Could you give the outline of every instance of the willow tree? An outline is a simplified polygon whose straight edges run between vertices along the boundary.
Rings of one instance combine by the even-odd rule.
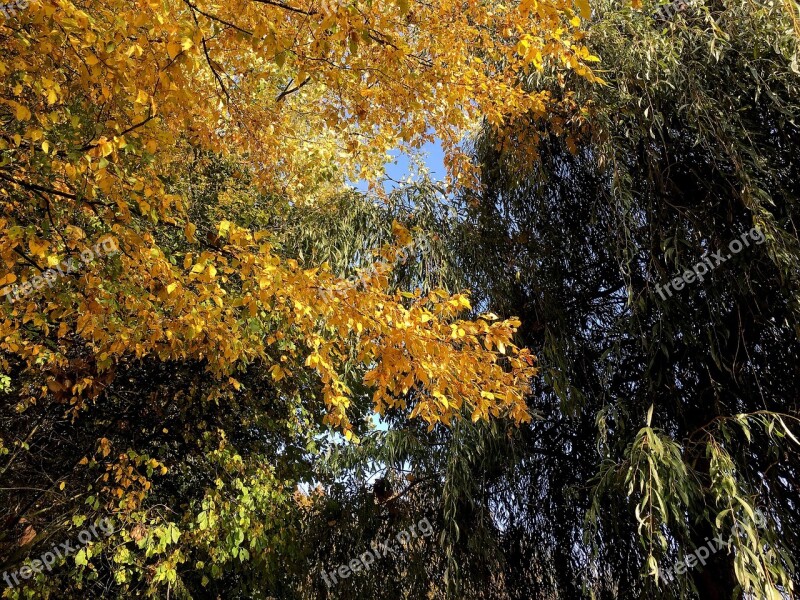
[[[587,31],[589,47],[604,60],[599,71],[609,84],[600,90],[544,73],[529,82],[575,104],[555,121],[521,120],[499,133],[486,131],[475,145],[484,191],[461,197],[467,216],[458,255],[482,307],[523,316],[522,339],[538,356],[543,371],[530,407],[542,416],[505,444],[507,461],[489,460],[492,485],[485,496],[505,519],[487,526],[504,588],[490,597],[674,597],[727,598],[747,592],[769,599],[792,594],[793,562],[800,549],[797,510],[800,488],[797,458],[800,248],[797,233],[800,129],[797,9],[796,3],[697,2],[667,21],[653,18],[654,5],[635,12],[601,2]],[[720,536],[704,561],[676,569],[677,563]],[[475,487],[487,472],[474,469]]]

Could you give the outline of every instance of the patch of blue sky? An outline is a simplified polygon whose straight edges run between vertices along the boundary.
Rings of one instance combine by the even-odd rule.
[[[409,177],[413,178],[419,174],[416,161],[418,156],[421,163],[427,170],[430,178],[435,181],[444,180],[446,173],[444,162],[444,152],[438,139],[424,144],[421,149],[415,152],[416,156],[402,149],[398,148],[389,153],[393,159],[386,164],[383,184],[384,190],[388,193],[408,181]],[[362,192],[368,192],[368,184],[364,179],[351,184],[358,190]]]

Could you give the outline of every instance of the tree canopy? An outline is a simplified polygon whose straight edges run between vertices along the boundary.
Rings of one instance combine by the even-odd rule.
[[[36,0],[0,15],[0,250],[3,303],[0,313],[0,571],[15,574],[1,585],[3,598],[316,598],[793,598],[798,550],[798,363],[800,256],[797,229],[800,10],[795,2],[695,2],[665,20],[655,4],[575,1],[454,2],[293,0],[120,2]],[[445,182],[421,179],[386,193],[380,183],[388,151],[418,149],[431,140],[441,141],[449,174]],[[364,571],[332,582],[324,577],[426,518],[432,535],[413,535]],[[727,540],[697,568],[674,567],[718,537]],[[44,569],[48,551],[76,538],[82,543]],[[708,266],[702,279],[687,277],[699,260]],[[724,251],[716,265],[702,259]]]

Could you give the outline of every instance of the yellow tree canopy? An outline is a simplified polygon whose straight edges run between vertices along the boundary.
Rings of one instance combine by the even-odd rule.
[[[31,167],[34,160],[52,162],[52,176],[81,182],[85,196],[128,194],[141,203],[147,189],[134,189],[127,178],[141,173],[143,164],[135,164],[137,173],[119,173],[119,151],[143,158],[158,154],[160,166],[167,169],[178,139],[247,158],[264,184],[286,196],[308,201],[336,165],[339,183],[343,176],[371,175],[399,141],[414,145],[436,135],[450,151],[478,115],[495,124],[527,113],[543,114],[547,107],[547,94],[526,90],[521,82],[532,70],[564,65],[592,78],[583,61],[594,59],[580,43],[579,20],[570,0],[506,2],[344,2],[305,0],[281,1],[252,0],[222,3],[164,2],[35,2],[2,26],[2,101],[8,113],[3,146],[16,172]],[[171,203],[161,197],[151,208]],[[589,7],[579,0],[585,16]]]
[[[580,15],[588,17],[586,1],[458,2],[318,2],[311,0],[83,2],[36,0],[0,24],[0,200],[2,204],[0,256],[7,272],[0,285],[26,285],[24,293],[0,311],[0,337],[6,371],[12,356],[44,374],[25,391],[31,403],[50,394],[79,408],[103,391],[120,363],[131,357],[206,361],[209,372],[236,387],[235,368],[263,359],[277,381],[299,368],[312,368],[321,376],[330,422],[351,435],[347,412],[350,392],[338,372],[351,347],[368,370],[364,382],[373,389],[376,409],[405,404],[409,390],[416,390],[414,413],[434,424],[466,411],[475,419],[501,414],[528,419],[523,397],[534,370],[532,358],[511,343],[517,322],[458,318],[470,305],[466,297],[438,291],[401,296],[387,290],[386,265],[381,265],[360,285],[335,280],[325,264],[312,269],[276,257],[267,233],[242,229],[226,219],[203,238],[186,216],[186,199],[165,183],[203,151],[235,159],[261,191],[295,202],[319,201],[341,190],[346,179],[376,176],[388,150],[404,143],[414,147],[437,135],[449,152],[450,171],[457,176],[465,166],[455,146],[480,114],[493,123],[547,112],[548,96],[525,88],[526,75],[540,68],[569,68],[593,79],[584,62],[595,60],[581,44]],[[49,280],[47,270],[99,250],[95,243],[103,240],[120,249],[113,257],[86,261],[77,272]],[[164,248],[165,236],[178,230],[184,238],[185,248]],[[408,234],[397,228],[399,245]]]

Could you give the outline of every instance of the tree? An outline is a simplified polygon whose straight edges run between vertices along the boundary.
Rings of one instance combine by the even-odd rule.
[[[498,313],[522,316],[521,344],[536,352],[542,371],[530,403],[535,419],[517,435],[489,435],[485,445],[499,448],[465,471],[470,490],[481,490],[482,506],[493,503],[502,523],[487,522],[478,535],[494,540],[483,544],[504,585],[485,597],[729,598],[744,591],[764,599],[792,593],[793,561],[797,553],[797,428],[798,280],[797,200],[798,90],[796,16],[781,5],[708,3],[664,23],[603,4],[587,34],[591,50],[603,57],[608,86],[601,89],[566,80],[576,105],[558,120],[521,122],[498,133],[489,130],[475,145],[484,187],[481,194],[465,194],[461,202],[468,214],[456,255],[467,272],[475,303]],[[718,535],[732,546],[713,552],[704,565],[676,570],[676,565]],[[561,82],[541,78],[534,85],[549,88],[558,95]],[[706,254],[714,266],[694,269]],[[755,510],[766,514],[767,527],[761,527]],[[677,276],[685,281],[663,290]],[[711,257],[721,251],[724,264]]]
[[[276,586],[275,548],[290,545],[294,486],[307,472],[315,436],[331,425],[354,442],[363,429],[362,413],[396,406],[431,423],[504,414],[523,421],[528,418],[523,397],[535,370],[531,356],[510,343],[517,322],[459,318],[470,305],[466,296],[433,289],[424,295],[389,290],[390,265],[401,250],[390,245],[375,249],[375,267],[358,279],[339,279],[323,264],[304,264],[275,248],[279,240],[268,228],[268,218],[299,204],[322,204],[343,196],[345,178],[371,177],[398,140],[416,146],[436,132],[455,146],[459,133],[483,108],[508,117],[544,104],[541,95],[526,92],[516,79],[534,60],[516,52],[522,35],[542,35],[542,56],[566,60],[589,75],[571,46],[574,14],[565,2],[554,7],[513,6],[501,15],[475,5],[464,11],[451,4],[318,6],[313,3],[246,2],[216,6],[179,1],[158,5],[36,3],[3,22],[0,43],[2,90],[0,255],[8,270],[2,281],[16,301],[4,303],[0,333],[6,400],[3,411],[4,566],[13,565],[103,514],[113,514],[117,533],[86,551],[62,577],[37,580],[37,593],[79,594],[86,578],[100,589],[152,594],[236,585],[243,595],[265,581]],[[247,223],[228,213],[245,195],[251,203]],[[393,231],[400,248],[411,240],[400,224]],[[118,548],[101,570],[100,557],[110,547]],[[502,73],[490,65],[503,59],[513,69]],[[243,574],[232,565],[259,560]]]

